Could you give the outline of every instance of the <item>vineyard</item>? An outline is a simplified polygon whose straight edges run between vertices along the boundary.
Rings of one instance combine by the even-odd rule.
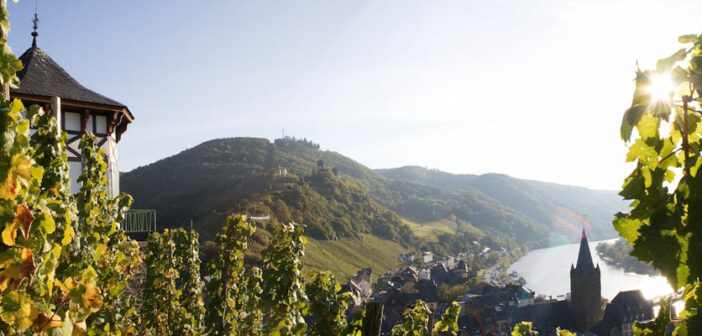
[[[0,258],[0,332],[4,335],[316,335],[360,335],[363,327],[363,313],[352,323],[347,322],[346,313],[351,297],[350,293],[340,293],[340,285],[330,272],[315,272],[306,283],[303,278],[301,259],[306,241],[301,225],[280,224],[263,253],[263,268],[244,266],[244,252],[255,228],[244,216],[231,216],[215,240],[218,256],[208,265],[206,285],[201,278],[197,232],[178,229],[151,234],[143,254],[136,242],[126,237],[119,225],[131,203],[131,197],[123,194],[111,199],[107,194],[106,165],[93,135],[86,133],[80,143],[84,167],[79,180],[83,187],[73,196],[68,187],[65,135],[60,132],[55,119],[38,107],[25,108],[20,101],[2,101],[0,105],[0,122],[3,126],[0,161],[4,176],[0,191],[0,201],[4,225]],[[402,336],[416,330],[429,330],[429,310],[419,301],[417,306],[406,314],[414,322],[397,326],[394,333]],[[432,331],[455,331],[460,306],[453,304]],[[36,130],[32,136],[30,125]]]
[[[128,195],[109,196],[104,152],[93,133],[84,133],[79,143],[83,170],[78,180],[81,186],[75,194],[69,189],[66,137],[52,115],[38,106],[25,106],[18,100],[9,101],[9,88],[19,84],[15,74],[23,67],[7,45],[9,26],[6,2],[0,0],[0,83],[3,87],[0,116],[0,335],[217,335],[379,335],[383,305],[368,301],[356,314],[347,315],[353,295],[341,292],[340,282],[329,271],[316,271],[305,277],[302,264],[307,241],[301,224],[276,223],[268,244],[254,247],[261,260],[256,266],[244,262],[257,228],[242,215],[229,216],[221,230],[214,237],[215,256],[206,264],[200,262],[199,234],[192,229],[169,229],[150,235],[143,249],[120,228],[133,199]],[[675,288],[683,288],[686,307],[677,317],[675,335],[702,335],[702,284],[702,211],[702,175],[698,174],[702,159],[702,35],[686,35],[679,40],[689,46],[658,62],[657,70],[636,72],[636,88],[631,108],[625,113],[621,128],[621,138],[631,145],[626,159],[637,166],[626,179],[621,195],[632,202],[632,212],[618,214],[613,226],[632,247],[631,255],[658,268]],[[392,335],[456,335],[462,306],[454,301],[437,317],[425,302],[417,301],[403,313],[403,322],[392,327]],[[637,335],[662,335],[671,322],[665,302],[657,320],[633,326]],[[397,233],[380,222],[363,229],[395,240],[410,234],[397,216]],[[665,74],[669,75],[675,88],[658,97],[648,89],[656,79]],[[529,322],[518,323],[511,335],[535,335]],[[335,239],[329,227],[320,225],[316,236]],[[347,236],[352,236],[361,220],[349,217]],[[311,180],[332,192],[342,184]],[[567,331],[556,330],[559,336],[574,335]],[[662,125],[670,123],[670,131],[664,133]],[[297,194],[286,195],[291,204]]]

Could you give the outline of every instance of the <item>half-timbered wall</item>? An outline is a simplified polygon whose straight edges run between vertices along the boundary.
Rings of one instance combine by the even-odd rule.
[[[80,188],[78,181],[82,168],[82,159],[79,147],[80,139],[85,132],[92,132],[98,139],[98,145],[103,148],[108,169],[106,173],[108,182],[108,192],[113,196],[119,194],[119,173],[117,155],[117,145],[114,134],[107,135],[110,128],[108,112],[73,109],[69,107],[63,107],[62,112],[62,129],[68,134],[67,145],[67,153],[69,164],[69,175],[71,179],[71,189],[75,194]]]
[[[52,109],[53,103],[31,99],[23,99],[24,106],[38,105],[42,106],[46,113],[60,114],[58,122],[62,130],[67,133],[67,143],[66,143],[70,182],[70,188],[73,193],[77,193],[80,189],[79,177],[82,171],[82,159],[79,148],[80,139],[85,132],[92,132],[98,139],[98,146],[103,148],[107,165],[106,177],[108,182],[108,193],[113,197],[119,194],[119,177],[117,135],[118,129],[117,125],[122,112],[115,111],[94,109],[92,110],[80,107],[70,106],[60,103],[61,100],[55,97],[56,103],[61,109]],[[36,131],[32,124],[32,134]]]

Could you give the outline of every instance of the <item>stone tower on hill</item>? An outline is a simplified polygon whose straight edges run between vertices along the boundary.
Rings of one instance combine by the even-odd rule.
[[[602,319],[601,283],[600,269],[598,264],[595,268],[593,262],[584,228],[583,229],[580,248],[576,266],[571,266],[570,276],[571,280],[571,296],[570,307],[573,318],[579,331],[586,331],[593,327],[596,323]]]

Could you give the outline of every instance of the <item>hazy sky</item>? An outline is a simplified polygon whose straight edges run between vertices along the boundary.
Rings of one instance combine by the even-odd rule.
[[[677,35],[702,32],[702,1],[517,0],[465,1],[354,0],[338,1],[202,1],[144,0],[97,1],[91,0],[39,1],[39,46],[85,86],[128,105],[136,118],[120,142],[120,169],[126,171],[156,161],[213,138],[247,136],[275,138],[285,135],[308,138],[374,169],[414,164],[456,173],[503,173],[517,177],[616,190],[632,167],[623,162],[626,150],[618,134],[622,114],[630,102],[636,59],[645,68],[678,49]],[[11,21],[10,44],[18,56],[29,46],[34,1],[20,0],[19,4],[9,3]]]

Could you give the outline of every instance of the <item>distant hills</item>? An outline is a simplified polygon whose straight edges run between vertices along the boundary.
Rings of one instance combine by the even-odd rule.
[[[319,150],[319,146],[309,141],[286,138],[273,141],[256,138],[229,138],[208,141],[178,154],[122,174],[121,189],[134,197],[134,208],[157,209],[160,228],[183,226],[192,220],[204,239],[212,239],[229,213],[238,212],[271,216],[271,221],[262,225],[259,242],[265,245],[267,234],[277,222],[290,220],[303,223],[309,236],[320,241],[352,239],[373,236],[394,242],[411,249],[432,249],[439,253],[450,253],[470,248],[475,240],[486,246],[535,248],[577,240],[584,222],[593,239],[611,238],[616,235],[610,223],[614,213],[626,206],[614,191],[598,191],[543,182],[522,180],[499,174],[474,175],[449,173],[413,166],[391,169],[373,170],[336,152]]]
[[[376,171],[391,179],[412,181],[444,189],[474,194],[481,193],[533,220],[548,227],[552,237],[551,243],[578,241],[583,224],[593,239],[605,239],[615,237],[616,233],[611,224],[613,214],[620,210],[624,210],[629,207],[615,191],[593,190],[581,187],[529,180],[523,180],[500,174],[471,175],[467,174],[455,174],[413,166],[390,169],[380,169]]]

